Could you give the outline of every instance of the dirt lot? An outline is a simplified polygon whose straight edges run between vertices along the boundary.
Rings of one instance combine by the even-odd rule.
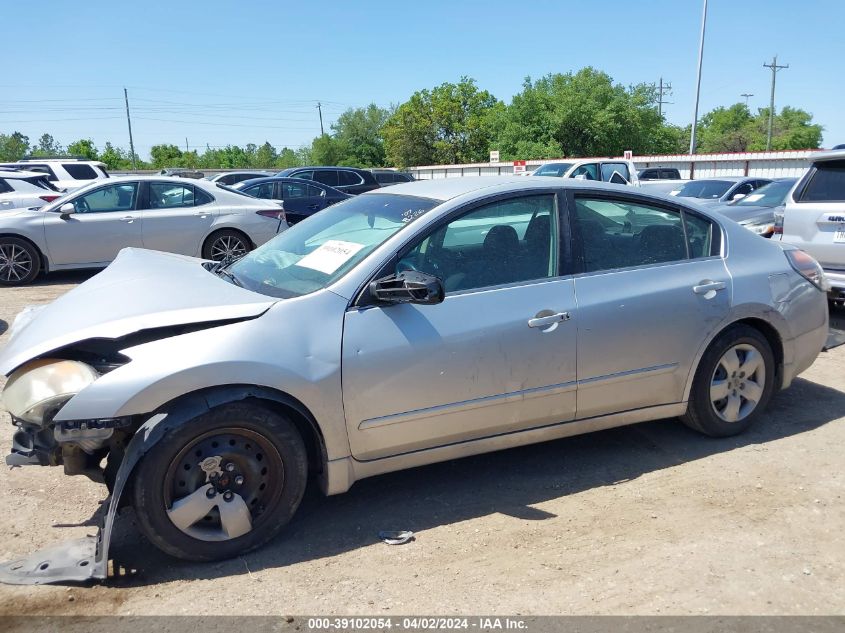
[[[311,489],[295,521],[276,542],[241,559],[213,565],[189,565],[167,559],[143,542],[127,519],[113,553],[142,569],[137,575],[95,587],[0,587],[0,613],[99,614],[514,614],[842,614],[845,607],[845,346],[826,353],[787,391],[777,395],[762,423],[742,437],[717,441],[698,436],[671,419],[413,470],[358,482],[348,494],[326,499]],[[57,468],[0,469],[0,559],[7,559],[62,540],[95,531],[90,527],[72,527],[88,519],[105,495],[105,488],[80,477],[68,478]],[[49,301],[84,279],[85,275],[58,275],[36,287],[0,290],[0,335],[24,305]],[[382,529],[413,529],[417,541],[396,548],[379,543],[375,534]],[[0,454],[7,454],[12,430],[4,413],[0,417]],[[837,327],[845,327],[845,311],[833,315]]]

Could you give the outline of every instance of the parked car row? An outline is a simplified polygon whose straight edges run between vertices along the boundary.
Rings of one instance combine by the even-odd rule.
[[[57,190],[71,191],[82,186],[88,182],[109,177],[105,163],[98,161],[93,161],[72,157],[38,157],[24,159],[10,163],[0,163],[0,169],[9,170],[23,170],[44,174]]]

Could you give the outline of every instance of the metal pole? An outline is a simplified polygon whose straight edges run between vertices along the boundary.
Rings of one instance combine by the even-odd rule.
[[[322,103],[318,102],[317,107],[319,115],[320,124],[321,130],[321,136],[324,135],[323,121],[322,116],[321,108],[321,104]]]
[[[124,93],[125,99],[127,120],[129,136],[130,148],[132,168],[134,171],[136,168],[136,162],[133,138],[132,133],[130,113],[128,101],[128,93],[126,88],[124,88]]]
[[[662,119],[662,108],[663,100],[662,102],[663,94],[663,82],[662,77],[660,77],[659,84],[659,90],[658,113]]]
[[[777,65],[777,56],[775,55],[771,64],[764,63],[763,66],[771,69],[772,73],[772,77],[770,103],[766,151],[770,151],[773,129],[773,124],[775,96],[776,75],[779,69],[789,68],[789,64],[781,66]]]
[[[752,95],[753,97],[755,95],[752,93],[743,93],[739,96],[741,96],[745,98],[745,103],[746,107],[748,107],[749,99]]]
[[[692,126],[690,148],[689,155],[695,154],[697,119],[698,115],[700,94],[701,76],[705,35],[707,8],[707,0],[704,0],[701,27],[700,41],[698,61],[696,95],[694,113],[694,118]]]

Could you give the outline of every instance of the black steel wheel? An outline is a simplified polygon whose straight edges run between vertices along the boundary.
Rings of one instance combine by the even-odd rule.
[[[202,561],[228,558],[260,546],[277,534],[292,517],[303,495],[307,477],[307,462],[305,445],[295,426],[289,420],[253,404],[239,403],[219,407],[168,432],[140,462],[134,480],[134,503],[140,527],[149,540],[165,552],[179,558]]]

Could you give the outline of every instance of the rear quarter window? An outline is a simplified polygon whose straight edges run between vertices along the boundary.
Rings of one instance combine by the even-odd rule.
[[[70,164],[62,164],[62,166],[70,175],[74,180],[92,180],[97,178],[97,174],[90,165],[69,163]]]
[[[8,193],[14,190],[12,188],[4,179],[0,179],[0,194],[4,193]]]
[[[845,160],[817,163],[813,174],[804,188],[800,201],[805,202],[845,202]]]

